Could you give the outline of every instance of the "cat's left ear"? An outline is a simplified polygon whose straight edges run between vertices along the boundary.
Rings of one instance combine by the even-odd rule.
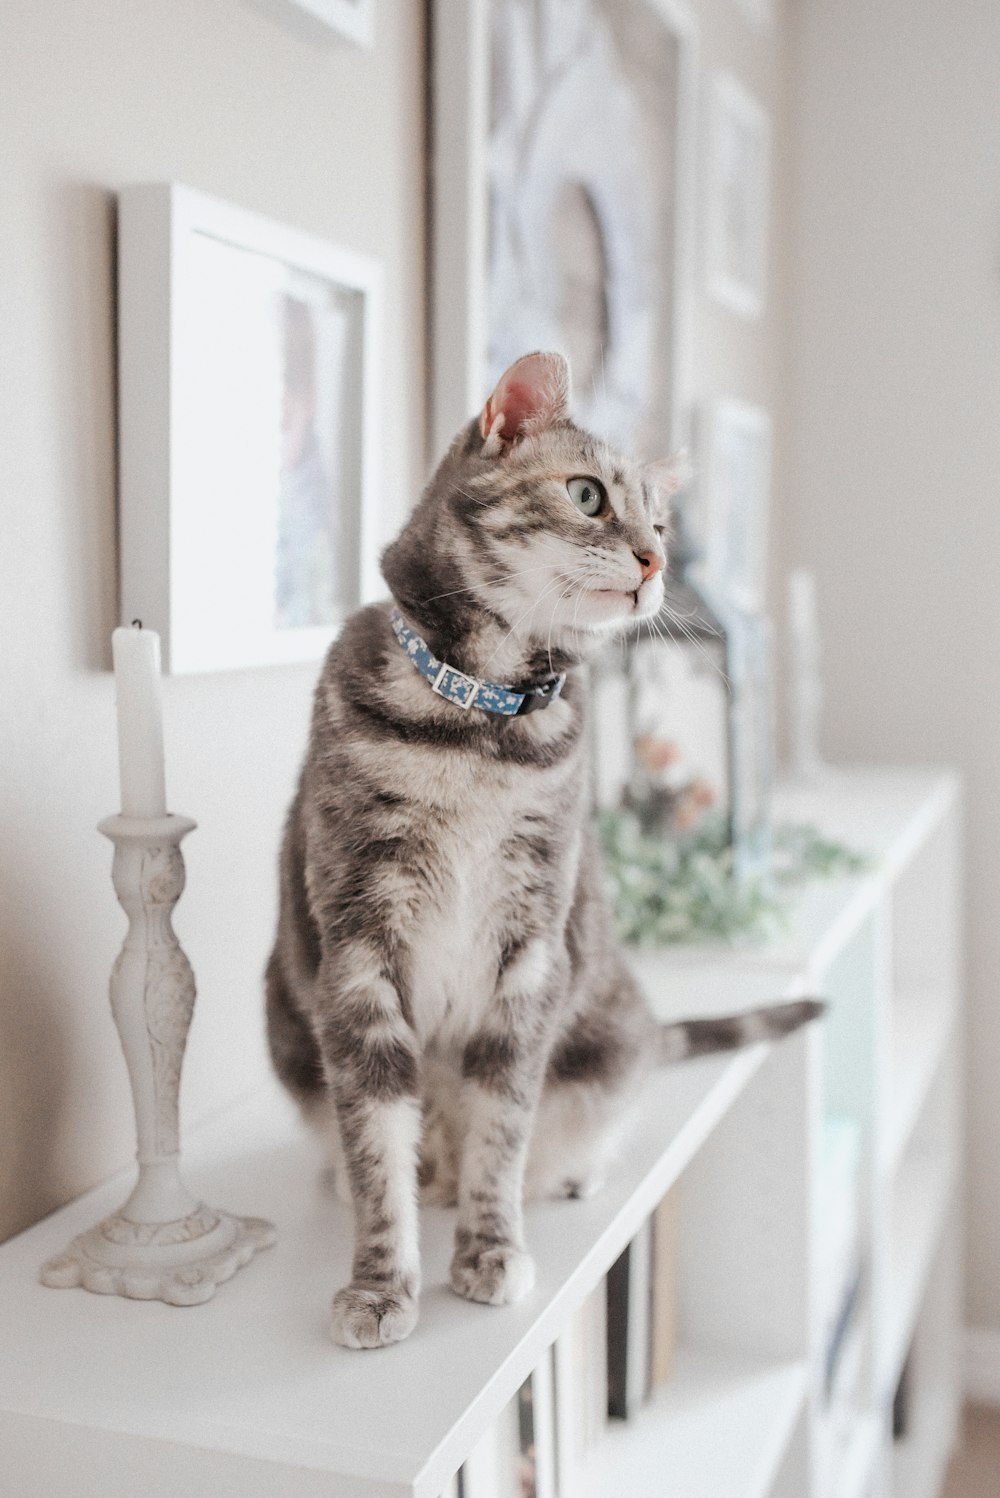
[[[651,461],[643,466],[643,476],[654,493],[653,511],[651,518],[654,524],[665,524],[669,517],[672,498],[689,483],[693,475],[693,471],[687,450],[681,449],[669,458]]]
[[[538,352],[521,357],[502,375],[481,413],[480,428],[484,441],[484,455],[497,456],[506,445],[520,437],[540,432],[567,414],[570,391],[570,371],[566,359],[557,352]]]

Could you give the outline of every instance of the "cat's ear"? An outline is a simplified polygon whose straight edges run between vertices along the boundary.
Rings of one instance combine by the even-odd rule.
[[[561,354],[553,352],[528,354],[516,361],[501,377],[481,413],[480,426],[486,456],[497,456],[505,445],[520,437],[540,432],[567,414],[570,391],[570,373],[567,361]]]
[[[657,524],[664,524],[668,520],[673,496],[688,485],[693,475],[693,471],[687,450],[681,449],[669,458],[651,461],[643,466],[643,476],[654,494],[652,521]]]

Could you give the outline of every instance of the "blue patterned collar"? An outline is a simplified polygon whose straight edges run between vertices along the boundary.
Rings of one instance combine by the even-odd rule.
[[[398,607],[393,606],[390,616],[391,626],[398,642],[414,666],[431,685],[433,691],[444,699],[465,710],[474,707],[502,716],[522,716],[545,707],[558,699],[565,681],[565,672],[539,685],[522,692],[507,686],[478,680],[437,659],[424,641],[405,621]]]

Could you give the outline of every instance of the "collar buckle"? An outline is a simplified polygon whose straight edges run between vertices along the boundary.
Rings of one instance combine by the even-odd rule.
[[[466,711],[472,706],[480,685],[478,681],[446,663],[442,663],[431,684],[432,691],[446,700]],[[463,696],[463,683],[466,690]]]

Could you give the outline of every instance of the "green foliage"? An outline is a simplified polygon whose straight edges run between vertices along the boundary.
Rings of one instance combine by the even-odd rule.
[[[774,833],[772,868],[737,881],[733,876],[733,857],[722,818],[705,818],[697,831],[680,841],[643,833],[636,817],[627,811],[600,814],[597,823],[615,907],[618,936],[626,943],[646,947],[705,941],[746,942],[763,940],[786,926],[793,891],[811,878],[826,878],[857,872],[867,867],[867,860],[845,847],[822,837],[814,827],[795,825],[779,827]]]

